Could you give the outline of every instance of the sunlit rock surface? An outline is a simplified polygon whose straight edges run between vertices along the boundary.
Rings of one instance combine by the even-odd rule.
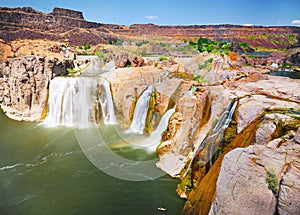
[[[219,177],[217,182],[216,197],[209,214],[240,214],[241,211],[245,211],[249,214],[274,214],[277,210],[279,214],[300,214],[300,170],[299,165],[300,145],[288,140],[278,147],[270,145],[253,145],[243,149],[236,149],[227,154],[224,158]],[[268,172],[274,172],[273,178],[276,182],[274,186],[270,190],[270,182],[268,182]]]
[[[62,62],[54,58],[49,57],[31,56],[19,59],[10,59],[3,63],[0,72],[0,104],[3,111],[11,118],[16,120],[37,121],[41,119],[44,110],[47,104],[49,82],[53,77],[66,74],[66,67],[71,65],[68,61]]]

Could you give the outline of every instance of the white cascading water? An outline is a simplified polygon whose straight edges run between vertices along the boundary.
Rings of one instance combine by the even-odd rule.
[[[100,82],[101,93],[98,96],[99,101],[101,106],[103,120],[104,124],[117,124],[117,120],[115,116],[113,101],[110,89],[110,84],[107,80],[103,79]]]
[[[43,123],[47,126],[55,126],[59,125],[84,127],[89,126],[93,122],[95,118],[94,109],[96,99],[97,91],[97,80],[95,79],[83,77],[69,78],[55,77],[50,83],[49,90],[48,109],[48,113]]]
[[[126,130],[126,133],[134,132],[135,133],[143,134],[144,129],[146,121],[146,119],[148,111],[149,101],[151,96],[154,91],[154,87],[151,85],[144,91],[138,100],[136,104],[136,105],[132,122],[129,128],[129,129]]]
[[[150,136],[145,139],[142,144],[137,144],[140,146],[147,148],[147,150],[151,152],[155,152],[157,147],[160,143],[163,132],[167,129],[170,117],[172,116],[175,111],[176,107],[175,105],[174,107],[166,112],[162,117],[157,127],[150,135]]]
[[[96,71],[100,69],[101,67],[101,63],[98,57],[96,56],[88,56],[88,58],[90,61],[89,65],[88,66],[85,70],[88,71]]]

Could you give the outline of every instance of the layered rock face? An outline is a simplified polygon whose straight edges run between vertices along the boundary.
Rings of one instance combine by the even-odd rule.
[[[83,16],[82,12],[78,11],[70,10],[62,8],[56,8],[58,7],[54,8],[52,12],[51,13],[52,15],[57,16],[62,16],[71,17],[77,19],[82,19],[82,20],[84,19]]]
[[[17,120],[36,121],[40,120],[47,106],[48,90],[50,80],[56,76],[62,75],[66,75],[66,67],[72,67],[69,61],[59,62],[56,58],[35,56],[29,56],[19,59],[9,59],[1,65],[0,76],[0,104],[3,111],[11,118]]]
[[[107,43],[112,40],[117,38],[101,27],[102,24],[93,22],[89,22],[83,19],[82,12],[59,8],[55,8],[52,13],[46,14],[27,7],[21,8],[0,8],[0,38],[7,42],[9,42],[18,39],[45,39],[55,41],[62,41],[77,45],[81,45],[85,42],[89,44]],[[95,28],[98,30],[91,30]]]
[[[28,7],[10,9],[12,8],[5,8],[1,7],[0,10],[0,18],[2,22],[2,26],[11,24],[11,26],[15,28],[22,27],[26,27],[32,29],[40,29],[49,30],[47,29],[63,30],[70,29],[76,27],[89,28],[93,28],[100,27],[101,24],[90,22],[85,21],[83,18],[82,12],[65,9],[60,8],[56,8],[49,14],[45,14]]]
[[[209,214],[235,214],[240,214],[240,211],[247,211],[247,214],[287,214],[299,214],[299,208],[299,154],[299,145],[296,140],[298,136],[295,132],[299,126],[300,95],[296,89],[300,86],[299,80],[292,80],[287,78],[266,76],[259,76],[255,78],[246,78],[233,82],[229,81],[224,83],[219,95],[231,98],[239,98],[239,104],[234,115],[233,123],[225,132],[225,141],[229,141],[228,145],[219,148],[222,154],[215,153],[210,165],[201,166],[201,158],[211,151],[205,148],[196,155],[196,160],[191,171],[193,183],[190,194],[182,193],[188,200],[182,213],[186,214]],[[184,154],[188,146],[179,142],[173,142],[175,148],[181,148],[180,152],[167,151],[165,157],[169,154]],[[191,113],[185,120],[190,121],[195,113]],[[190,152],[190,158],[180,158],[188,162],[192,157]],[[207,133],[202,127],[199,133]],[[217,108],[212,105],[212,113]],[[234,149],[238,147],[248,147],[244,149]],[[186,166],[182,162],[181,167],[186,169]],[[215,87],[207,87],[206,86],[206,91]],[[179,170],[179,177],[184,172]],[[169,170],[174,170],[171,165]],[[193,146],[197,146],[195,140]]]
[[[2,8],[0,10],[0,38],[8,42],[17,39],[41,39],[45,38],[56,41],[64,41],[68,40],[70,44],[81,45],[85,42],[90,44],[107,43],[114,41],[118,39],[127,40],[129,36],[133,36],[138,37],[146,35],[150,37],[156,36],[160,37],[189,38],[205,37],[216,40],[227,41],[238,41],[247,42],[254,47],[264,45],[270,48],[287,48],[299,45],[298,40],[300,33],[299,27],[288,26],[282,27],[243,26],[229,25],[203,25],[181,26],[161,26],[150,24],[137,24],[129,26],[105,24],[85,21],[81,12],[60,8],[54,8],[53,13],[45,14],[28,7],[20,8]],[[289,41],[290,36],[296,38],[295,41]],[[255,40],[248,36],[257,37]],[[85,38],[80,40],[80,36]],[[271,36],[266,39],[267,35]],[[61,35],[57,35],[58,31]]]
[[[232,151],[225,156],[222,165],[219,177],[217,183],[217,187],[216,191],[217,195],[209,214],[240,214],[240,211],[247,211],[247,214],[276,214],[300,214],[300,173],[299,158],[300,145],[291,140],[277,145],[282,140],[277,139],[270,142],[266,145],[253,145],[243,149],[239,148]]]

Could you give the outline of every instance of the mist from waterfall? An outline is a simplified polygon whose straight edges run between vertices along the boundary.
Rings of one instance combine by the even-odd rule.
[[[138,100],[135,107],[133,119],[129,129],[126,130],[126,133],[130,133],[131,132],[136,133],[143,134],[143,132],[145,127],[146,119],[148,111],[149,101],[151,96],[154,91],[154,87],[151,85],[144,91]]]

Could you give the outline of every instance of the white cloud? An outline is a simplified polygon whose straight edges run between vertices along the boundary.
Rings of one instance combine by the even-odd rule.
[[[145,16],[145,18],[150,19],[158,19],[158,16]]]
[[[255,26],[252,24],[243,24],[243,26]]]
[[[293,20],[291,23],[291,24],[300,25],[300,20]]]

